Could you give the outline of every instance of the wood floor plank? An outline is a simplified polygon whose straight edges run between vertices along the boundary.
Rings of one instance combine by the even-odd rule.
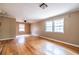
[[[3,55],[71,55],[77,53],[75,54],[79,54],[79,49],[77,48],[75,48],[68,46],[55,42],[46,40],[46,39],[40,37],[30,36],[18,36],[20,37],[16,37],[16,39],[6,40],[0,41],[0,54]]]

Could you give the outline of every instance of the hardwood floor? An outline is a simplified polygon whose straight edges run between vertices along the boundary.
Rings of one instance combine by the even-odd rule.
[[[61,44],[51,41],[45,39],[40,37],[28,36],[17,36],[16,39],[8,40],[0,41],[0,54],[3,55],[68,55],[79,54],[79,48],[75,48],[77,49],[73,48],[73,50],[71,47],[67,47],[66,45]]]

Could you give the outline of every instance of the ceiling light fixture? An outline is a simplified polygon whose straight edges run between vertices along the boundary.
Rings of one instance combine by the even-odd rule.
[[[24,23],[28,22],[27,21],[25,16],[24,19]]]
[[[43,3],[39,6],[43,9],[44,9],[48,7],[48,5],[44,3]]]
[[[25,23],[28,21],[24,20]]]

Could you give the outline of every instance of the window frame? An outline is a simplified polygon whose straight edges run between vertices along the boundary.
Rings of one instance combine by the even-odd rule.
[[[57,19],[52,22],[56,21],[63,20],[63,31],[55,31],[55,23],[54,26],[54,32],[57,33],[64,33],[64,18],[59,18],[61,19]]]
[[[58,33],[64,33],[64,25],[64,18],[61,18],[57,19],[51,20],[45,22],[45,32],[49,32]],[[62,21],[63,20],[62,30],[63,30],[63,31],[59,31],[55,31],[55,25],[54,21],[60,21],[61,20]],[[47,24],[46,26],[46,23],[48,22],[52,22],[52,31],[46,31]],[[60,22],[60,24],[61,24],[61,23]],[[50,26],[51,26],[51,25],[50,24]]]
[[[23,23],[19,24],[19,32],[25,32],[25,24],[23,24]],[[21,27],[23,25],[23,28]],[[23,29],[23,31],[21,29]],[[24,28],[24,29],[23,29]]]
[[[47,31],[47,27],[52,27],[51,29],[53,29],[53,23],[52,21],[46,21],[45,24],[45,32],[53,32],[53,30],[49,31]],[[48,22],[52,22],[52,25],[47,25]]]

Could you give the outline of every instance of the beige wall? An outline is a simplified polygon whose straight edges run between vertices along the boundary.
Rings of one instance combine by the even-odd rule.
[[[47,19],[48,20],[41,21],[37,23],[33,23],[31,26],[31,31],[33,35],[36,34],[34,35],[39,35],[51,38],[62,41],[70,43],[79,45],[79,12],[76,12],[72,13],[59,16],[52,17]],[[49,32],[45,32],[45,21],[47,21],[61,18],[64,17],[64,34],[62,33]]]
[[[16,35],[26,34],[30,34],[30,24],[29,23],[17,22],[16,23]],[[19,32],[19,24],[25,24],[25,32]]]
[[[2,16],[0,16],[0,24],[1,22],[0,29],[0,39],[8,38],[12,38],[15,37],[16,33],[16,29],[15,31],[16,27],[16,19],[15,18],[11,18]]]
[[[30,24],[31,23],[26,23],[25,26],[25,32],[26,34],[30,34],[31,33],[30,29],[31,31]]]

